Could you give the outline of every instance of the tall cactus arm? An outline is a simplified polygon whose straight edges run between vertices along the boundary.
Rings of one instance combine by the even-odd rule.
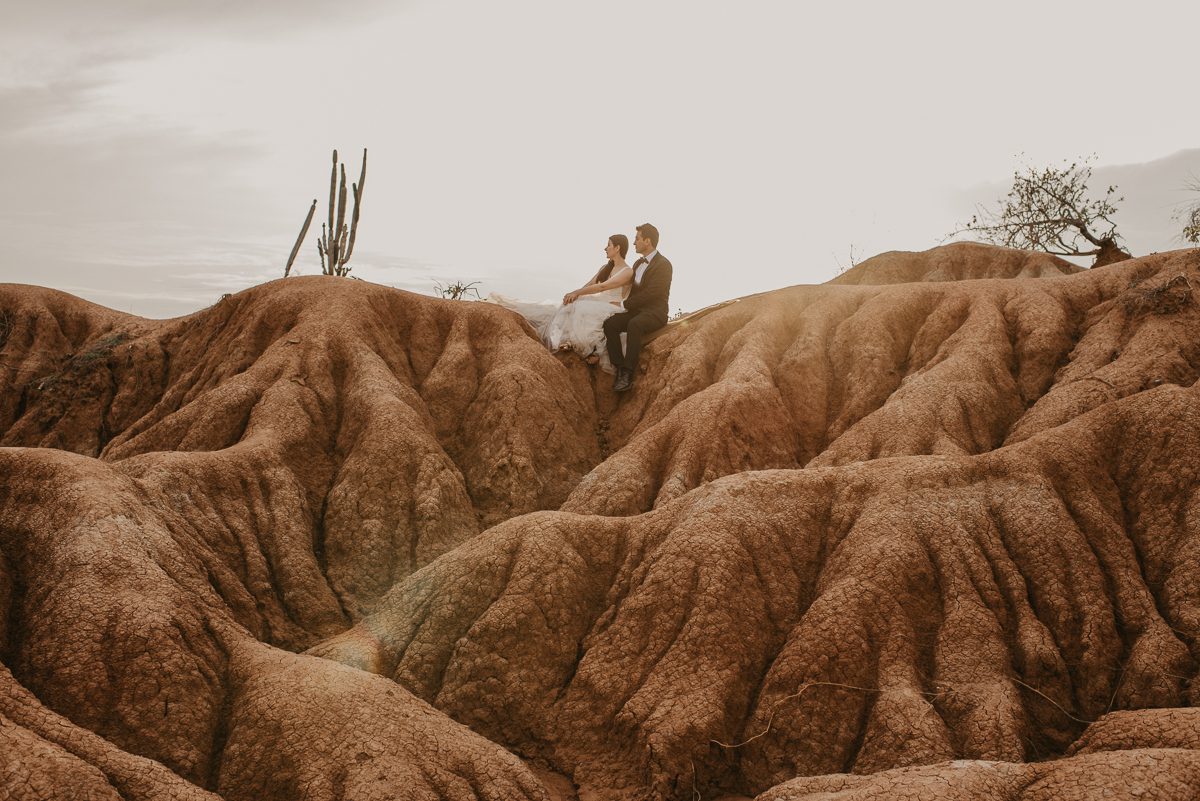
[[[335,238],[337,241],[337,250],[335,251],[337,258],[335,261],[339,266],[345,262],[345,258],[342,239],[342,232],[345,226],[347,191],[345,165],[341,164],[341,176],[340,187],[338,195],[338,204],[335,234]]]
[[[332,232],[336,230],[334,227],[335,211],[335,201],[338,161],[337,150],[333,149],[332,162],[330,181],[328,216],[328,231]],[[330,255],[329,244],[328,239],[326,242],[326,253]]]
[[[325,223],[322,223],[322,234],[317,243],[318,251],[321,258],[322,274],[327,275],[332,274],[332,270],[328,269],[326,256],[328,249],[326,244],[327,240],[326,228]]]
[[[288,276],[308,230],[314,215],[318,200],[314,199],[313,200],[300,233],[295,242],[290,254],[285,268],[284,277]]]
[[[352,254],[355,241],[358,222],[360,214],[360,207],[363,188],[365,185],[365,178],[367,159],[367,149],[364,147],[363,158],[360,173],[359,181],[353,185],[353,194],[354,204],[350,232],[350,236],[345,257],[345,261],[349,261]]]
[[[348,228],[344,223],[338,241],[338,249],[339,257],[338,266],[336,274],[342,276],[348,275],[350,268],[346,266],[346,259],[344,255],[347,246]]]

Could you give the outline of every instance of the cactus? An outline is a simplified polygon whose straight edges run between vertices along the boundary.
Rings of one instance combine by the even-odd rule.
[[[301,231],[296,241],[290,254],[285,268],[284,277],[288,276],[291,268],[300,249],[302,242],[305,237],[310,224],[313,218],[317,203],[315,198],[311,205]]]
[[[329,203],[327,221],[322,223],[322,233],[317,245],[323,275],[348,276],[351,269],[348,265],[354,246],[360,214],[361,199],[365,178],[368,151],[364,148],[359,181],[352,186],[353,207],[349,226],[345,223],[347,194],[345,165],[339,163],[337,151],[333,150],[330,180]],[[314,200],[303,227],[290,256],[284,273],[285,277],[289,274],[292,264],[306,234],[318,201]]]

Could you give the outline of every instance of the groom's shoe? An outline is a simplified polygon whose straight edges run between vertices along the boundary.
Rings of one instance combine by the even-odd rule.
[[[613,387],[613,391],[617,393],[621,393],[630,389],[632,385],[632,371],[625,368],[619,368],[616,380]]]

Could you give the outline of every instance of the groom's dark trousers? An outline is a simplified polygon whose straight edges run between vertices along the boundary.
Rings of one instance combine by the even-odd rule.
[[[666,325],[668,318],[668,302],[673,270],[671,263],[660,253],[656,253],[644,272],[641,283],[635,283],[624,303],[625,310],[607,318],[603,325],[609,357],[614,367],[623,368],[636,373],[642,342],[646,335]],[[625,353],[622,354],[620,333],[626,333]]]
[[[632,371],[636,371],[643,339],[648,334],[664,326],[668,318],[649,312],[626,311],[608,317],[603,324],[610,359],[615,367],[623,367]],[[625,354],[621,353],[621,332],[626,333]]]

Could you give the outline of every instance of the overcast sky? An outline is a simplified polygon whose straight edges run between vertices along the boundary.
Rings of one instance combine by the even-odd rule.
[[[599,267],[606,236],[654,221],[676,269],[671,308],[694,309],[720,300],[786,285],[825,281],[854,256],[934,246],[980,202],[1001,197],[1020,158],[1038,165],[1097,154],[1095,185],[1118,183],[1126,199],[1116,219],[1135,255],[1181,246],[1172,217],[1189,176],[1200,176],[1200,119],[1193,38],[1200,27],[1200,3],[1010,2],[736,3],[528,0],[497,2],[167,2],[161,0],[50,0],[7,8],[0,38],[1,281],[38,282],[141,316],[166,317],[194,311],[228,293],[278,276],[313,197],[320,197],[317,230],[327,194],[330,150],[337,146],[356,178],[362,147],[371,151],[353,275],[428,294],[434,281],[479,280],[483,288],[530,299],[560,297]],[[318,273],[314,229],[305,244],[297,271]]]

